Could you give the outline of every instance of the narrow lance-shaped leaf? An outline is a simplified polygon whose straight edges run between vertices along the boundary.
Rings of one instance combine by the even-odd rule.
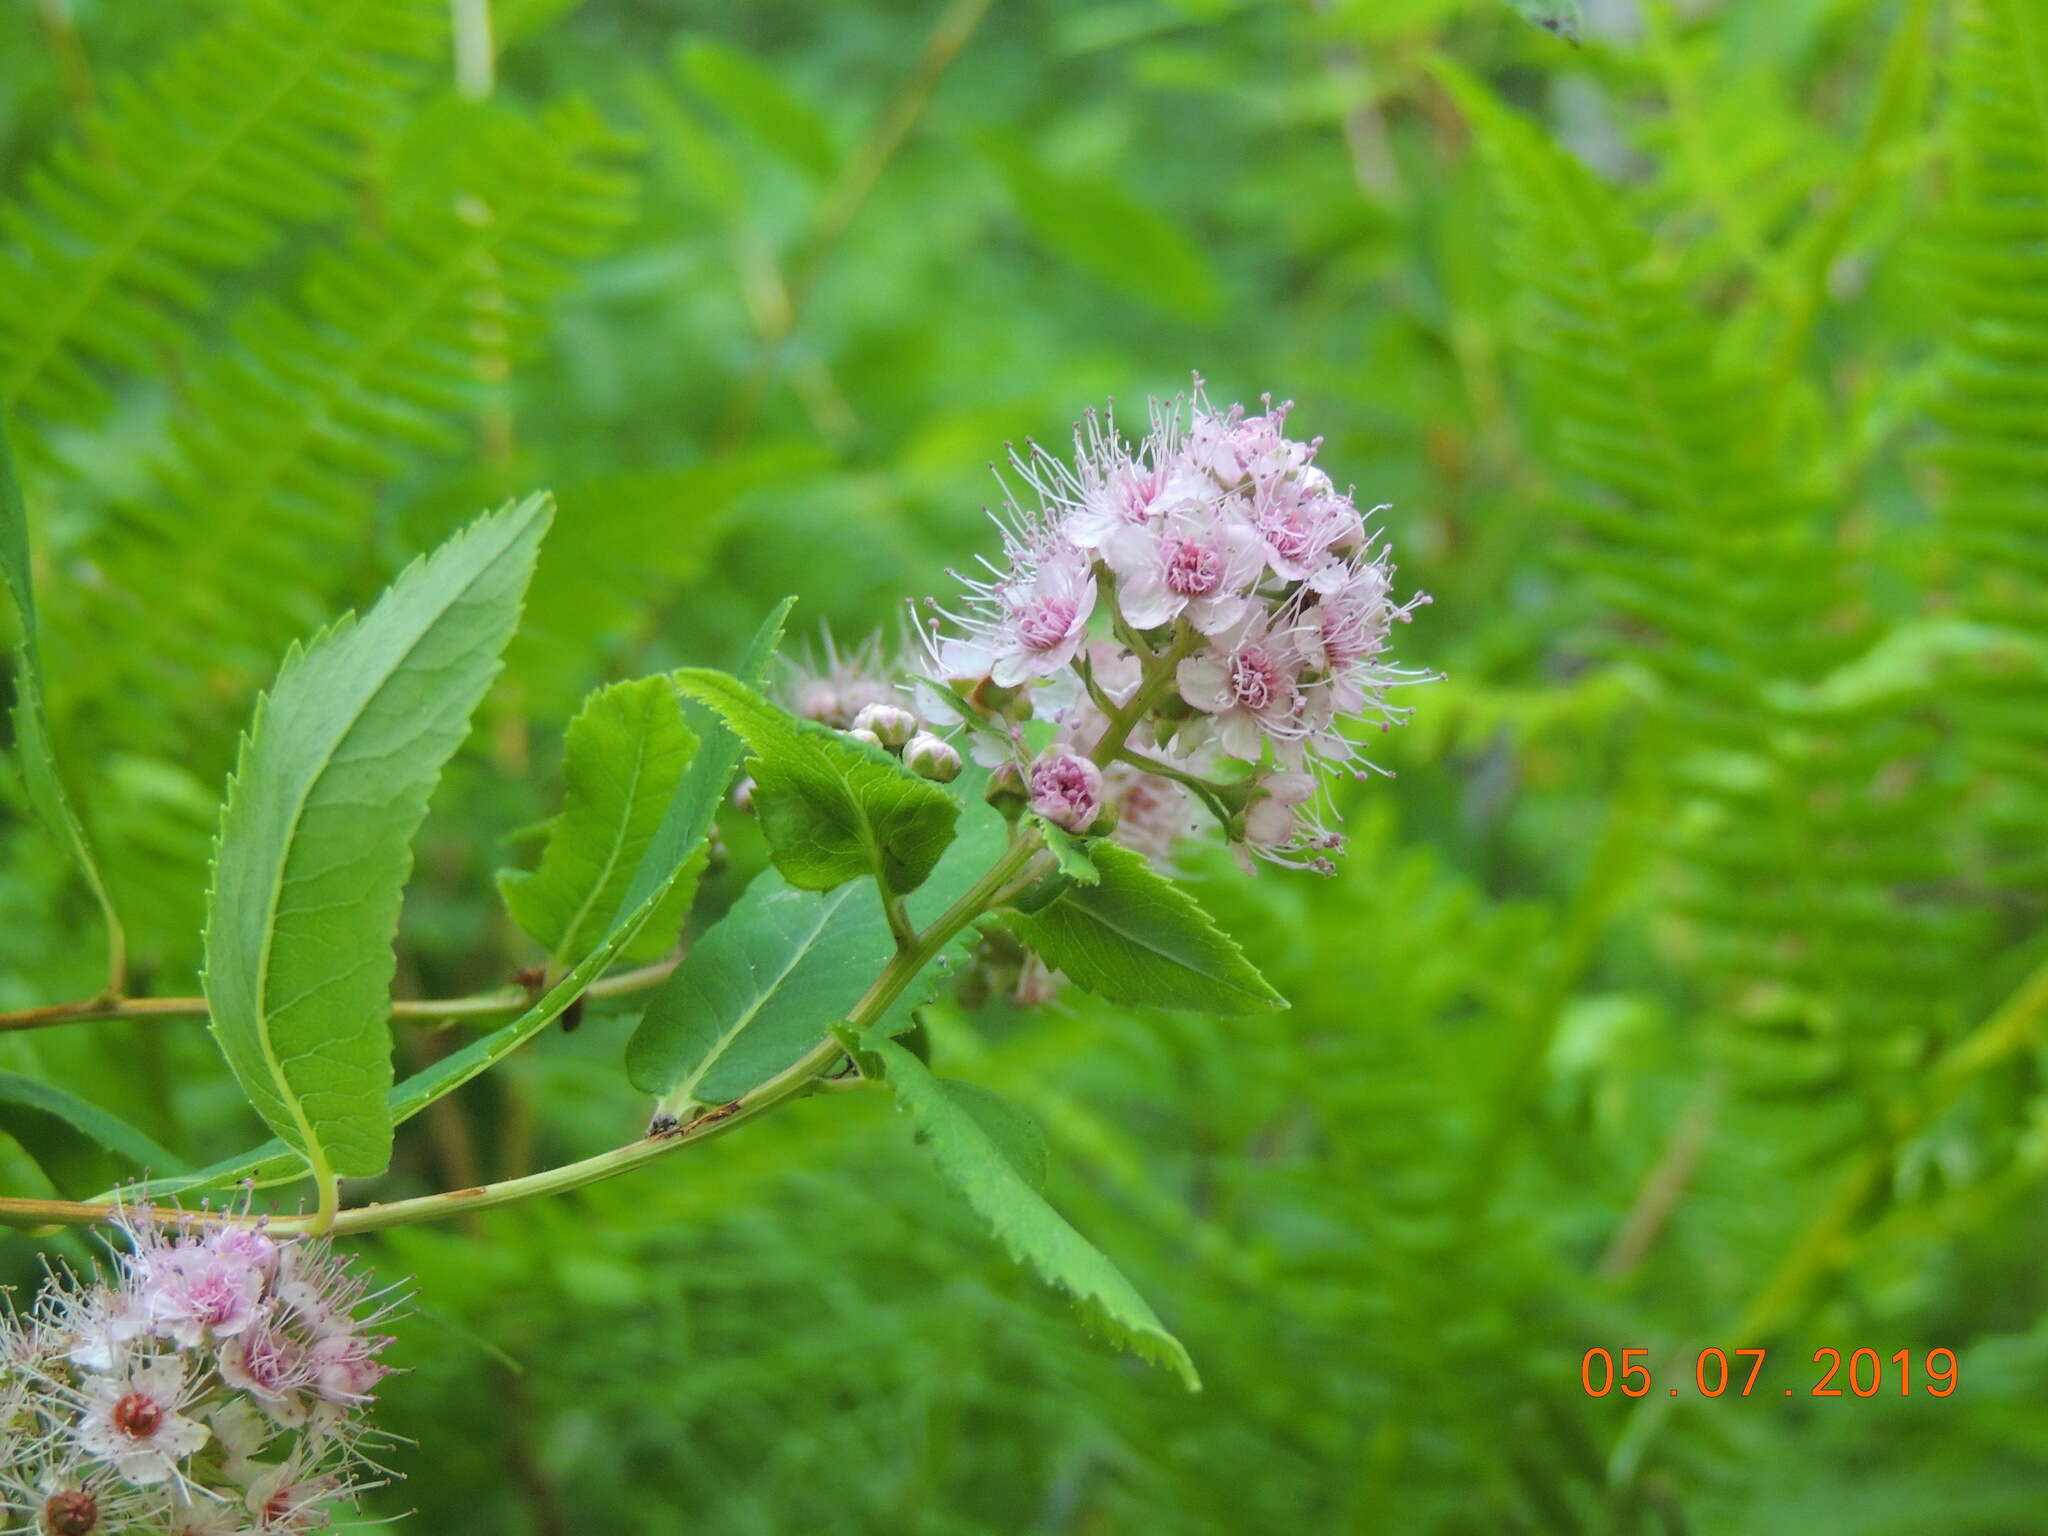
[[[934,783],[915,777],[890,755],[813,722],[798,719],[737,680],[716,671],[693,669],[677,674],[683,692],[718,712],[752,751],[756,814],[776,865],[793,886],[824,891],[865,874],[873,874],[889,892],[913,891],[929,874],[952,837],[959,802]]]
[[[55,1086],[11,1072],[0,1072],[0,1131],[10,1135],[39,1166],[62,1196],[78,1197],[100,1188],[116,1177],[142,1172],[171,1173],[183,1166],[178,1158],[139,1130],[108,1111]]]
[[[547,496],[538,496],[477,522],[401,575],[360,622],[348,618],[287,659],[244,742],[223,815],[206,927],[204,986],[216,1038],[254,1107],[319,1176],[379,1174],[388,1164],[392,1138],[389,990],[395,963],[391,947],[411,858],[411,843],[443,766],[466,735],[471,714],[496,673],[553,508]]]
[[[1005,921],[1049,964],[1092,993],[1128,1005],[1194,1009],[1212,1013],[1248,1013],[1287,1006],[1228,935],[1223,934],[1184,888],[1154,872],[1140,855],[1101,839],[1088,850],[1099,880],[1093,885],[1074,883],[1039,911],[1007,911]]]
[[[0,575],[17,605],[22,634],[17,650],[16,700],[12,716],[25,787],[36,816],[64,846],[100,906],[108,934],[108,993],[118,995],[125,983],[125,939],[121,923],[82,826],[64,790],[55,759],[44,702],[26,508],[15,471],[4,422],[0,420]]]
[[[719,1103],[740,1096],[795,1062],[855,1006],[895,951],[895,943],[879,903],[863,884],[846,884],[824,893],[794,889],[772,871],[762,874],[723,918],[695,942],[680,967],[654,995],[627,1049],[627,1068],[634,1085],[661,1098],[663,1111],[681,1115],[691,1103]],[[1003,851],[1007,825],[979,794],[986,776],[971,769],[947,789],[962,802],[961,834],[908,904],[914,923],[930,922],[978,879]],[[896,1034],[926,997],[920,983],[905,990],[878,1028]]]
[[[534,871],[502,870],[497,880],[508,910],[522,929],[549,951],[551,968],[562,968],[596,944],[619,907],[681,781],[698,741],[682,716],[681,700],[666,675],[609,685],[592,693],[565,732],[563,809],[553,823],[539,865]],[[638,936],[620,948],[617,959],[627,962],[650,958],[671,946],[703,861],[701,848],[686,878],[678,878]]]
[[[872,1037],[863,1042],[844,1029],[840,1034],[868,1076],[885,1078],[942,1175],[988,1225],[1016,1260],[1029,1263],[1046,1281],[1071,1295],[1089,1324],[1111,1340],[1176,1373],[1190,1389],[1199,1389],[1199,1378],[1186,1351],[1117,1268],[1045,1201],[1033,1184],[1030,1168],[1020,1168],[1012,1155],[1025,1147],[1013,1114],[1002,1114],[999,1130],[992,1134],[989,1094],[975,1100],[953,1091],[900,1043]]]
[[[620,909],[608,926],[603,940],[518,1018],[397,1084],[386,1099],[391,1123],[401,1123],[511,1054],[553,1022],[616,959],[619,948],[638,932],[704,843],[740,758],[740,742],[713,720],[643,858]],[[139,1195],[162,1196],[222,1187],[247,1178],[265,1187],[302,1177],[305,1163],[282,1140],[274,1140],[237,1156],[223,1159],[182,1178],[153,1181],[134,1192]],[[758,629],[740,665],[741,676],[758,681],[778,647],[793,599],[785,599]]]

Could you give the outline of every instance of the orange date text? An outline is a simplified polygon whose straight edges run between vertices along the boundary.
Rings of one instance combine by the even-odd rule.
[[[1845,1351],[1829,1347],[1816,1350],[1796,1387],[1766,1379],[1767,1350],[1760,1348],[1725,1349],[1712,1345],[1699,1351],[1687,1370],[1683,1355],[1663,1364],[1664,1378],[1653,1377],[1649,1348],[1589,1348],[1581,1360],[1581,1384],[1587,1395],[1598,1398],[1615,1393],[1637,1399],[1660,1389],[1670,1396],[1749,1396],[1872,1397],[1880,1395],[1949,1397],[1960,1384],[1960,1367],[1955,1351],[1944,1347],[1918,1352],[1903,1348],[1887,1356],[1868,1346]]]

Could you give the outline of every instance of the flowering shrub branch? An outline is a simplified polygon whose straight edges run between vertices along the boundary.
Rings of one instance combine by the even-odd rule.
[[[1212,409],[1197,382],[1192,395],[1151,407],[1149,432],[1135,444],[1091,412],[1067,460],[1030,444],[996,520],[1003,551],[917,622],[914,661],[892,667],[877,643],[776,665],[786,603],[732,674],[698,668],[598,689],[565,734],[565,798],[537,867],[500,875],[508,912],[547,957],[518,992],[394,1004],[390,950],[415,828],[511,633],[551,507],[540,497],[482,519],[398,579],[375,607],[293,652],[255,714],[224,809],[208,911],[204,999],[99,1000],[0,1017],[4,1029],[102,1017],[206,1015],[236,1078],[277,1139],[237,1159],[76,1199],[0,1198],[0,1222],[118,1222],[129,1237],[125,1290],[87,1287],[59,1332],[142,1305],[136,1338],[171,1342],[117,1384],[149,1402],[82,1450],[106,1463],[60,1489],[121,1517],[157,1483],[212,1499],[239,1464],[193,1462],[202,1444],[231,1441],[220,1393],[292,1394],[263,1317],[297,1315],[285,1270],[343,1271],[306,1239],[373,1231],[575,1190],[734,1129],[801,1095],[858,1080],[889,1088],[948,1178],[1015,1254],[1072,1296],[1092,1325],[1195,1384],[1193,1363],[1119,1272],[1046,1204],[1014,1146],[987,1123],[989,1095],[937,1077],[914,1043],[916,1013],[946,980],[966,1007],[1000,993],[1029,1008],[1071,985],[1128,1005],[1247,1013],[1286,1005],[1173,874],[1189,839],[1220,840],[1249,872],[1262,862],[1328,872],[1340,847],[1330,783],[1375,772],[1348,727],[1400,721],[1387,690],[1425,678],[1386,659],[1388,634],[1427,598],[1394,601],[1389,550],[1286,426],[1289,407]],[[631,993],[648,999],[627,1050],[627,1075],[655,1104],[644,1133],[604,1153],[516,1179],[371,1204],[347,1205],[342,1180],[384,1173],[398,1125],[595,999]],[[725,806],[756,820],[771,863],[679,961],[672,950]],[[393,1081],[388,1018],[511,1018],[408,1080]],[[37,1086],[34,1110],[116,1153],[145,1144],[98,1109]],[[345,1494],[357,1441],[285,1458],[279,1477]],[[64,1410],[99,1414],[111,1364],[65,1346]],[[189,1327],[161,1312],[163,1275],[204,1275],[211,1321]],[[313,1210],[255,1212],[255,1189],[311,1178]],[[327,1351],[371,1382],[371,1352],[278,1334],[308,1361]],[[240,1187],[223,1209],[179,1210],[170,1199]],[[78,1505],[42,1520],[94,1531]]]

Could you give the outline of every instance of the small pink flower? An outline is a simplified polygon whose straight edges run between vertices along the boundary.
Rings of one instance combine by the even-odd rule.
[[[1143,559],[1121,574],[1116,600],[1127,620],[1138,629],[1153,629],[1185,614],[1192,626],[1204,635],[1219,635],[1241,622],[1251,607],[1250,593],[1262,574],[1265,557],[1260,538],[1229,506],[1213,505],[1175,514],[1163,522]]]
[[[1165,519],[1178,512],[1195,509],[1216,495],[1215,486],[1185,452],[1178,409],[1167,410],[1155,401],[1150,407],[1150,431],[1134,451],[1126,447],[1117,432],[1114,413],[1099,417],[1091,410],[1075,437],[1075,459],[1071,469],[1038,451],[1029,464],[1018,463],[1028,483],[1046,499],[1063,507],[1062,525],[1067,536],[1078,548],[1100,554],[1121,575],[1123,559],[1139,550]]]
[[[1254,622],[1226,649],[1211,648],[1181,661],[1175,678],[1186,703],[1212,716],[1217,742],[1229,756],[1248,762],[1257,762],[1269,741],[1283,761],[1293,767],[1299,760],[1304,696],[1299,680],[1304,660],[1293,629],[1269,629],[1264,622]]]
[[[305,1345],[275,1318],[266,1318],[261,1324],[225,1342],[217,1359],[221,1380],[252,1397],[276,1423],[290,1427],[304,1422],[307,1411],[301,1395],[312,1383],[312,1368]]]
[[[217,1232],[202,1239],[185,1238],[157,1255],[141,1288],[142,1307],[154,1327],[188,1348],[197,1347],[207,1336],[230,1337],[252,1324],[258,1313],[261,1298],[275,1262],[275,1244],[258,1232],[246,1231],[225,1238]]]
[[[1243,850],[1234,849],[1240,863],[1248,871],[1253,867],[1249,854],[1284,866],[1310,869],[1327,874],[1335,872],[1328,854],[1342,847],[1342,839],[1328,831],[1316,813],[1315,802],[1321,788],[1313,774],[1282,771],[1265,774],[1256,781],[1261,793],[1245,811]]]
[[[1381,652],[1394,616],[1389,573],[1383,563],[1376,561],[1350,568],[1341,582],[1324,593],[1310,612],[1328,671],[1340,671],[1374,659]]]
[[[92,1379],[87,1389],[85,1412],[76,1430],[77,1443],[90,1454],[106,1460],[130,1483],[145,1486],[170,1480],[180,1475],[180,1464],[206,1444],[211,1432],[205,1424],[183,1414],[187,1385],[184,1360],[172,1354],[137,1362],[124,1371]]]
[[[1188,432],[1188,457],[1227,490],[1266,481],[1308,464],[1315,446],[1286,438],[1284,430],[1286,418],[1292,409],[1291,401],[1274,408],[1267,396],[1265,415],[1246,416],[1242,406],[1233,405],[1227,412],[1217,413],[1203,405],[1198,394],[1196,411]]]
[[[1081,554],[1049,551],[1040,563],[1002,593],[1003,615],[993,634],[991,678],[998,686],[1012,687],[1033,679],[1052,676],[1069,665],[1083,640],[1098,592],[1095,578]]]
[[[1329,591],[1342,584],[1349,572],[1342,555],[1363,541],[1364,522],[1350,500],[1332,491],[1321,471],[1309,470],[1262,487],[1254,502],[1254,515],[1267,561],[1275,575],[1285,581],[1305,582],[1316,591]]]
[[[1106,799],[1118,815],[1112,836],[1116,842],[1135,851],[1163,870],[1170,870],[1177,843],[1193,829],[1188,792],[1170,780],[1118,762],[1104,773]]]
[[[880,636],[874,636],[842,652],[830,632],[826,631],[813,651],[787,663],[782,693],[792,711],[801,717],[844,730],[862,708],[872,704],[897,702],[896,690],[888,679]]]
[[[1046,820],[1074,834],[1083,834],[1098,819],[1103,808],[1103,777],[1096,763],[1067,747],[1056,745],[1040,755],[1031,766],[1028,778],[1031,810]]]
[[[350,1407],[370,1401],[375,1386],[389,1373],[389,1368],[378,1362],[376,1355],[384,1341],[341,1331],[327,1333],[315,1341],[306,1357],[312,1390],[328,1402]]]
[[[249,1486],[244,1503],[252,1515],[256,1530],[268,1536],[293,1536],[329,1525],[327,1504],[342,1490],[335,1476],[317,1471],[295,1456],[265,1473]]]

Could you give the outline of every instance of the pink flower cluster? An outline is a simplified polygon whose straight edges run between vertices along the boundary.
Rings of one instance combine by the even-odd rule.
[[[923,626],[926,715],[972,725],[1025,767],[1034,811],[1076,833],[1139,819],[1138,843],[1170,846],[1196,800],[1207,806],[1239,853],[1326,871],[1341,840],[1327,828],[1329,778],[1375,771],[1345,729],[1356,721],[1391,726],[1408,713],[1386,702],[1387,689],[1429,677],[1386,659],[1389,631],[1429,598],[1395,601],[1391,558],[1352,499],[1314,462],[1320,443],[1286,436],[1287,405],[1214,410],[1197,381],[1192,397],[1150,404],[1150,429],[1139,443],[1126,443],[1111,416],[1087,415],[1068,460],[1036,446],[1010,456],[1027,498],[1006,486],[1001,558],[964,577],[962,599]],[[1051,721],[1055,739],[1034,747],[1026,721]]]
[[[24,1518],[26,1530],[72,1536],[131,1531],[161,1536],[287,1536],[323,1529],[376,1475],[364,1413],[387,1368],[378,1358],[390,1340],[374,1331],[393,1305],[323,1241],[269,1236],[258,1224],[161,1225],[144,1209],[120,1221],[129,1241],[111,1276],[55,1277],[26,1319],[0,1314],[0,1508]]]

